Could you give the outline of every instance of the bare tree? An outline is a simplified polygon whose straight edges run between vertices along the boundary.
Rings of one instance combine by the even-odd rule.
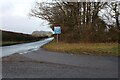
[[[98,14],[101,10],[105,8],[106,5],[111,7],[115,13],[114,18],[115,16],[116,22],[116,24],[119,28],[119,20],[118,15],[119,17],[118,10],[118,4],[115,4],[113,7],[111,4],[111,6],[106,2],[64,2],[56,0],[54,3],[37,3],[36,1],[36,5],[34,9],[32,9],[30,15],[33,16],[41,18],[47,20],[51,24],[51,28],[52,27],[56,25],[61,25],[62,29],[62,34],[60,36],[61,38],[59,39],[69,42],[85,41],[94,42],[107,41],[108,38],[103,38],[103,36],[105,36],[107,37],[106,29],[108,29],[107,24]]]

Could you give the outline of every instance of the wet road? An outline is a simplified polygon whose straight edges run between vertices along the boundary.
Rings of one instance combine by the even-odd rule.
[[[118,76],[118,58],[116,57],[109,57],[101,56],[83,55],[74,55],[62,53],[52,52],[50,52],[40,48],[39,50],[31,52],[29,52],[25,54],[21,54],[13,55],[13,56],[9,58],[3,59],[3,77],[8,77],[6,78],[12,77],[21,78],[117,78]],[[10,61],[11,60],[13,61]]]
[[[0,51],[2,51],[2,55],[0,55],[0,57],[8,56],[15,53],[22,52],[23,53],[24,51],[24,53],[33,51],[39,49],[39,47],[43,46],[44,44],[48,43],[54,39],[53,37],[51,38],[47,38],[39,41],[27,43],[25,43],[13,45],[0,47]]]

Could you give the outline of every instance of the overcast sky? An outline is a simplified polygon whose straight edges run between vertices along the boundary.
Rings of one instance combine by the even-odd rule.
[[[31,8],[33,8],[35,4],[35,1],[38,1],[36,0],[0,0],[0,17],[1,21],[0,25],[0,29],[11,31],[17,32],[30,34],[34,31],[39,30],[52,31],[47,22],[44,21],[38,18],[33,17],[29,18],[31,17],[27,15],[29,14]],[[41,1],[43,0],[39,0]]]

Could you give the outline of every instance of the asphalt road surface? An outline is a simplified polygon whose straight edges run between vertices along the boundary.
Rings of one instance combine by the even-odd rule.
[[[83,55],[77,55],[61,53],[54,52],[50,52],[40,48],[39,50],[26,53],[27,54],[16,54],[6,57],[3,58],[2,65],[2,77],[5,78],[118,78],[118,57],[102,56]]]

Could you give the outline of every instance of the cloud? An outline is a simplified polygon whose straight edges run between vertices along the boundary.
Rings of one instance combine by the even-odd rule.
[[[0,0],[1,5],[0,6],[1,10],[0,14],[0,18],[2,18],[1,23],[2,21],[1,27],[2,25],[2,29],[7,30],[18,32],[27,33],[31,33],[35,30],[47,30],[52,31],[50,27],[49,29],[49,25],[47,25],[46,21],[43,25],[42,22],[43,24],[43,20],[36,18],[31,18],[30,20],[28,15],[31,9],[34,5],[35,0]]]
[[[1,27],[5,30],[9,30],[17,32],[27,33],[31,34],[33,31],[40,30],[47,30],[51,31],[51,30],[46,23],[43,22],[43,20],[35,18],[29,19],[24,17],[20,17],[10,16],[8,17],[4,17],[2,20],[2,26],[4,27]]]
[[[9,14],[11,16],[24,16],[28,13],[29,13],[31,7],[31,3],[32,5],[34,2],[32,1],[34,0],[28,0],[30,1],[26,0],[19,0],[21,1],[15,0],[10,0],[12,1],[8,0],[3,0],[5,1],[2,1],[0,8],[1,6],[1,13],[4,17],[5,16]],[[32,2],[33,2],[33,3],[32,3]]]

